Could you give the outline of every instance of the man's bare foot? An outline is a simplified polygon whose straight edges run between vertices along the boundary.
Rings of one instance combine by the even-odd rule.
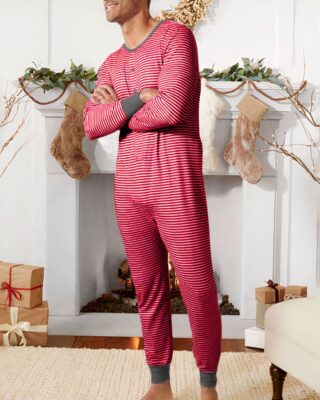
[[[152,383],[149,389],[146,393],[141,400],[173,400],[173,395],[169,378],[165,381],[160,383],[154,384]],[[208,400],[210,400],[209,397]]]
[[[218,396],[215,385],[214,387],[207,387],[200,385],[201,389],[201,393],[200,398],[202,400],[218,400]]]

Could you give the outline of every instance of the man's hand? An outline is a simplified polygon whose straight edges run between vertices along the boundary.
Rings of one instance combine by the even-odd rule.
[[[140,93],[140,98],[143,103],[145,103],[151,99],[158,94],[159,90],[156,88],[144,88]]]
[[[118,100],[118,98],[115,92],[111,86],[107,85],[100,85],[99,87],[95,88],[93,93],[90,98],[91,101],[95,104],[108,104]]]

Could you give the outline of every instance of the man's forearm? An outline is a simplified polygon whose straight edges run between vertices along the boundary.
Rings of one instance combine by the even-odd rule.
[[[86,136],[89,140],[94,140],[112,133],[122,128],[126,124],[133,114],[141,108],[144,104],[140,98],[139,93],[134,93],[126,98],[106,104],[95,104],[89,99],[83,113],[84,121],[84,129]]]

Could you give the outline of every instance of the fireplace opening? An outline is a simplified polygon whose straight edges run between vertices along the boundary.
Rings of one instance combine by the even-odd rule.
[[[117,281],[121,287],[120,288],[116,288],[102,294],[101,296],[94,300],[89,302],[81,308],[80,312],[97,312],[101,313],[105,312],[114,313],[138,313],[137,299],[136,297],[134,284],[130,273],[130,269],[127,258],[121,262],[117,272]],[[187,314],[186,308],[181,295],[179,281],[169,253],[168,254],[168,273],[171,297],[171,314]],[[234,307],[233,304],[229,302],[229,295],[222,293],[219,305],[221,315],[240,315],[239,310]]]

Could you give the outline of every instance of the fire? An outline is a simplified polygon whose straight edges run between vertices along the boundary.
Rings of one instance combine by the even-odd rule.
[[[175,290],[179,288],[179,281],[177,275],[176,277],[176,272],[174,267],[172,263],[172,259],[171,258],[170,253],[168,253],[168,268],[169,276],[170,288],[171,290]]]

